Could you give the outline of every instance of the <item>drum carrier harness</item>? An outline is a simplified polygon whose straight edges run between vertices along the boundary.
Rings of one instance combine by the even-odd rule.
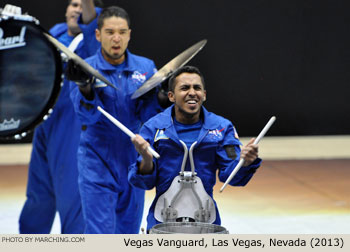
[[[196,176],[193,154],[193,150],[197,142],[197,141],[192,144],[189,151],[186,145],[183,141],[179,140],[183,147],[184,151],[184,155],[181,168],[179,175],[174,178],[171,185],[166,192],[159,197],[156,204],[154,214],[156,219],[161,222],[196,222],[213,223],[216,218],[216,212],[214,202],[205,190],[202,182],[200,178]],[[184,171],[188,156],[190,161],[191,171]]]

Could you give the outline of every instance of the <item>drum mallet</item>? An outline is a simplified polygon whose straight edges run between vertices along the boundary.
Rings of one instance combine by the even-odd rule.
[[[276,118],[274,115],[273,117],[271,117],[267,124],[265,126],[255,140],[253,144],[258,144],[260,140],[261,140],[272,125],[275,122]],[[237,173],[244,163],[245,160],[242,158],[233,170],[228,178],[222,187],[221,186],[220,193],[221,193],[229,182],[232,180],[236,173]]]
[[[107,112],[104,110],[99,106],[97,106],[97,109],[113,123],[126,134],[131,138],[134,138],[135,136],[136,135],[132,132],[120,122],[115,118]],[[149,146],[148,145],[148,150],[154,157],[158,159],[161,156]]]

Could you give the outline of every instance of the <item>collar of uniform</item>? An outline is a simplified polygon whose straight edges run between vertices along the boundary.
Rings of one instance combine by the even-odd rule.
[[[218,118],[212,118],[217,116],[214,113],[207,111],[205,107],[203,105],[202,107],[202,113],[201,113],[203,117],[203,128],[208,130],[217,129],[215,128],[219,127],[219,120],[216,119]]]
[[[203,105],[201,108],[201,115],[203,119],[203,128],[208,130],[215,129],[219,126],[218,121],[219,120],[210,120],[211,116],[212,118],[214,114],[210,112],[209,113]],[[164,118],[161,118],[159,122],[164,128],[169,128],[173,123],[172,114],[173,116],[174,110],[174,104],[169,107],[163,112],[166,116],[167,120],[164,120]]]
[[[101,46],[100,49],[98,51],[98,61],[99,69],[104,70],[115,70],[115,65],[113,65],[106,61],[103,56],[101,50]],[[131,53],[127,50],[125,52],[125,69],[124,67],[123,71],[129,71],[131,72],[137,70],[133,61],[135,61],[134,60]]]

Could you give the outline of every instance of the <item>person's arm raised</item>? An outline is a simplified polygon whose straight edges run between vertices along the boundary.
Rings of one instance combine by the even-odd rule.
[[[95,19],[97,14],[96,13],[95,7],[94,0],[82,0],[82,20],[84,24],[88,24],[93,20]]]

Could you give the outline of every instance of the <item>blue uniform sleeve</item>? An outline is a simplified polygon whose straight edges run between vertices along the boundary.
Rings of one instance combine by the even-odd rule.
[[[75,111],[78,116],[78,117],[82,124],[91,125],[91,124],[95,124],[100,118],[101,114],[102,113],[97,110],[97,106],[101,106],[103,109],[103,105],[96,92],[93,89],[94,95],[94,99],[92,100],[87,100],[81,93],[77,85],[72,81],[71,80],[69,84],[71,89],[70,93],[70,97],[72,101],[74,108]]]
[[[157,159],[153,157],[153,161],[154,169],[152,173],[152,174],[143,175],[138,173],[138,166],[142,159],[142,158],[139,154],[138,157],[137,161],[130,166],[129,165],[129,170],[128,177],[129,183],[136,187],[147,190],[149,190],[156,186],[157,170]],[[152,131],[148,127],[144,125],[140,130],[140,134],[145,140],[149,142],[152,148],[154,148],[154,144]]]
[[[49,32],[52,36],[56,38],[66,32],[68,28],[66,23],[59,23],[55,25],[51,28],[50,28]]]
[[[56,209],[54,190],[46,156],[46,139],[43,125],[39,125],[36,129],[33,141],[33,149],[29,166],[27,190],[27,198],[21,213],[19,221],[19,229],[20,233],[28,234],[32,233],[41,234],[39,233],[45,234],[50,233],[53,222],[55,217]]]
[[[157,97],[159,88],[154,88],[142,96],[138,99],[137,112],[141,121],[143,123],[160,112],[164,110],[163,109],[160,105]],[[155,72],[157,71],[154,62],[152,61],[148,68],[146,79],[147,80],[152,77]]]
[[[82,58],[86,58],[96,53],[100,46],[100,42],[96,40],[95,33],[96,28],[97,30],[97,20],[102,10],[102,9],[97,7],[95,8],[97,16],[97,17],[88,24],[84,24],[83,25],[81,16],[79,17],[78,22],[80,28],[84,36],[84,39],[78,49],[78,53]]]
[[[219,174],[218,174],[220,182],[225,182],[231,173],[238,163],[240,158],[241,149],[240,147],[241,143],[237,138],[237,133],[231,123],[226,130],[224,139],[222,144],[218,147],[217,152],[217,161],[219,169]],[[260,165],[262,161],[259,157],[250,165],[245,167],[241,167],[241,168],[236,174],[229,184],[233,186],[243,186],[247,184],[252,177],[256,170]],[[228,146],[233,146],[236,154],[236,157],[233,159],[230,157],[225,149]]]

